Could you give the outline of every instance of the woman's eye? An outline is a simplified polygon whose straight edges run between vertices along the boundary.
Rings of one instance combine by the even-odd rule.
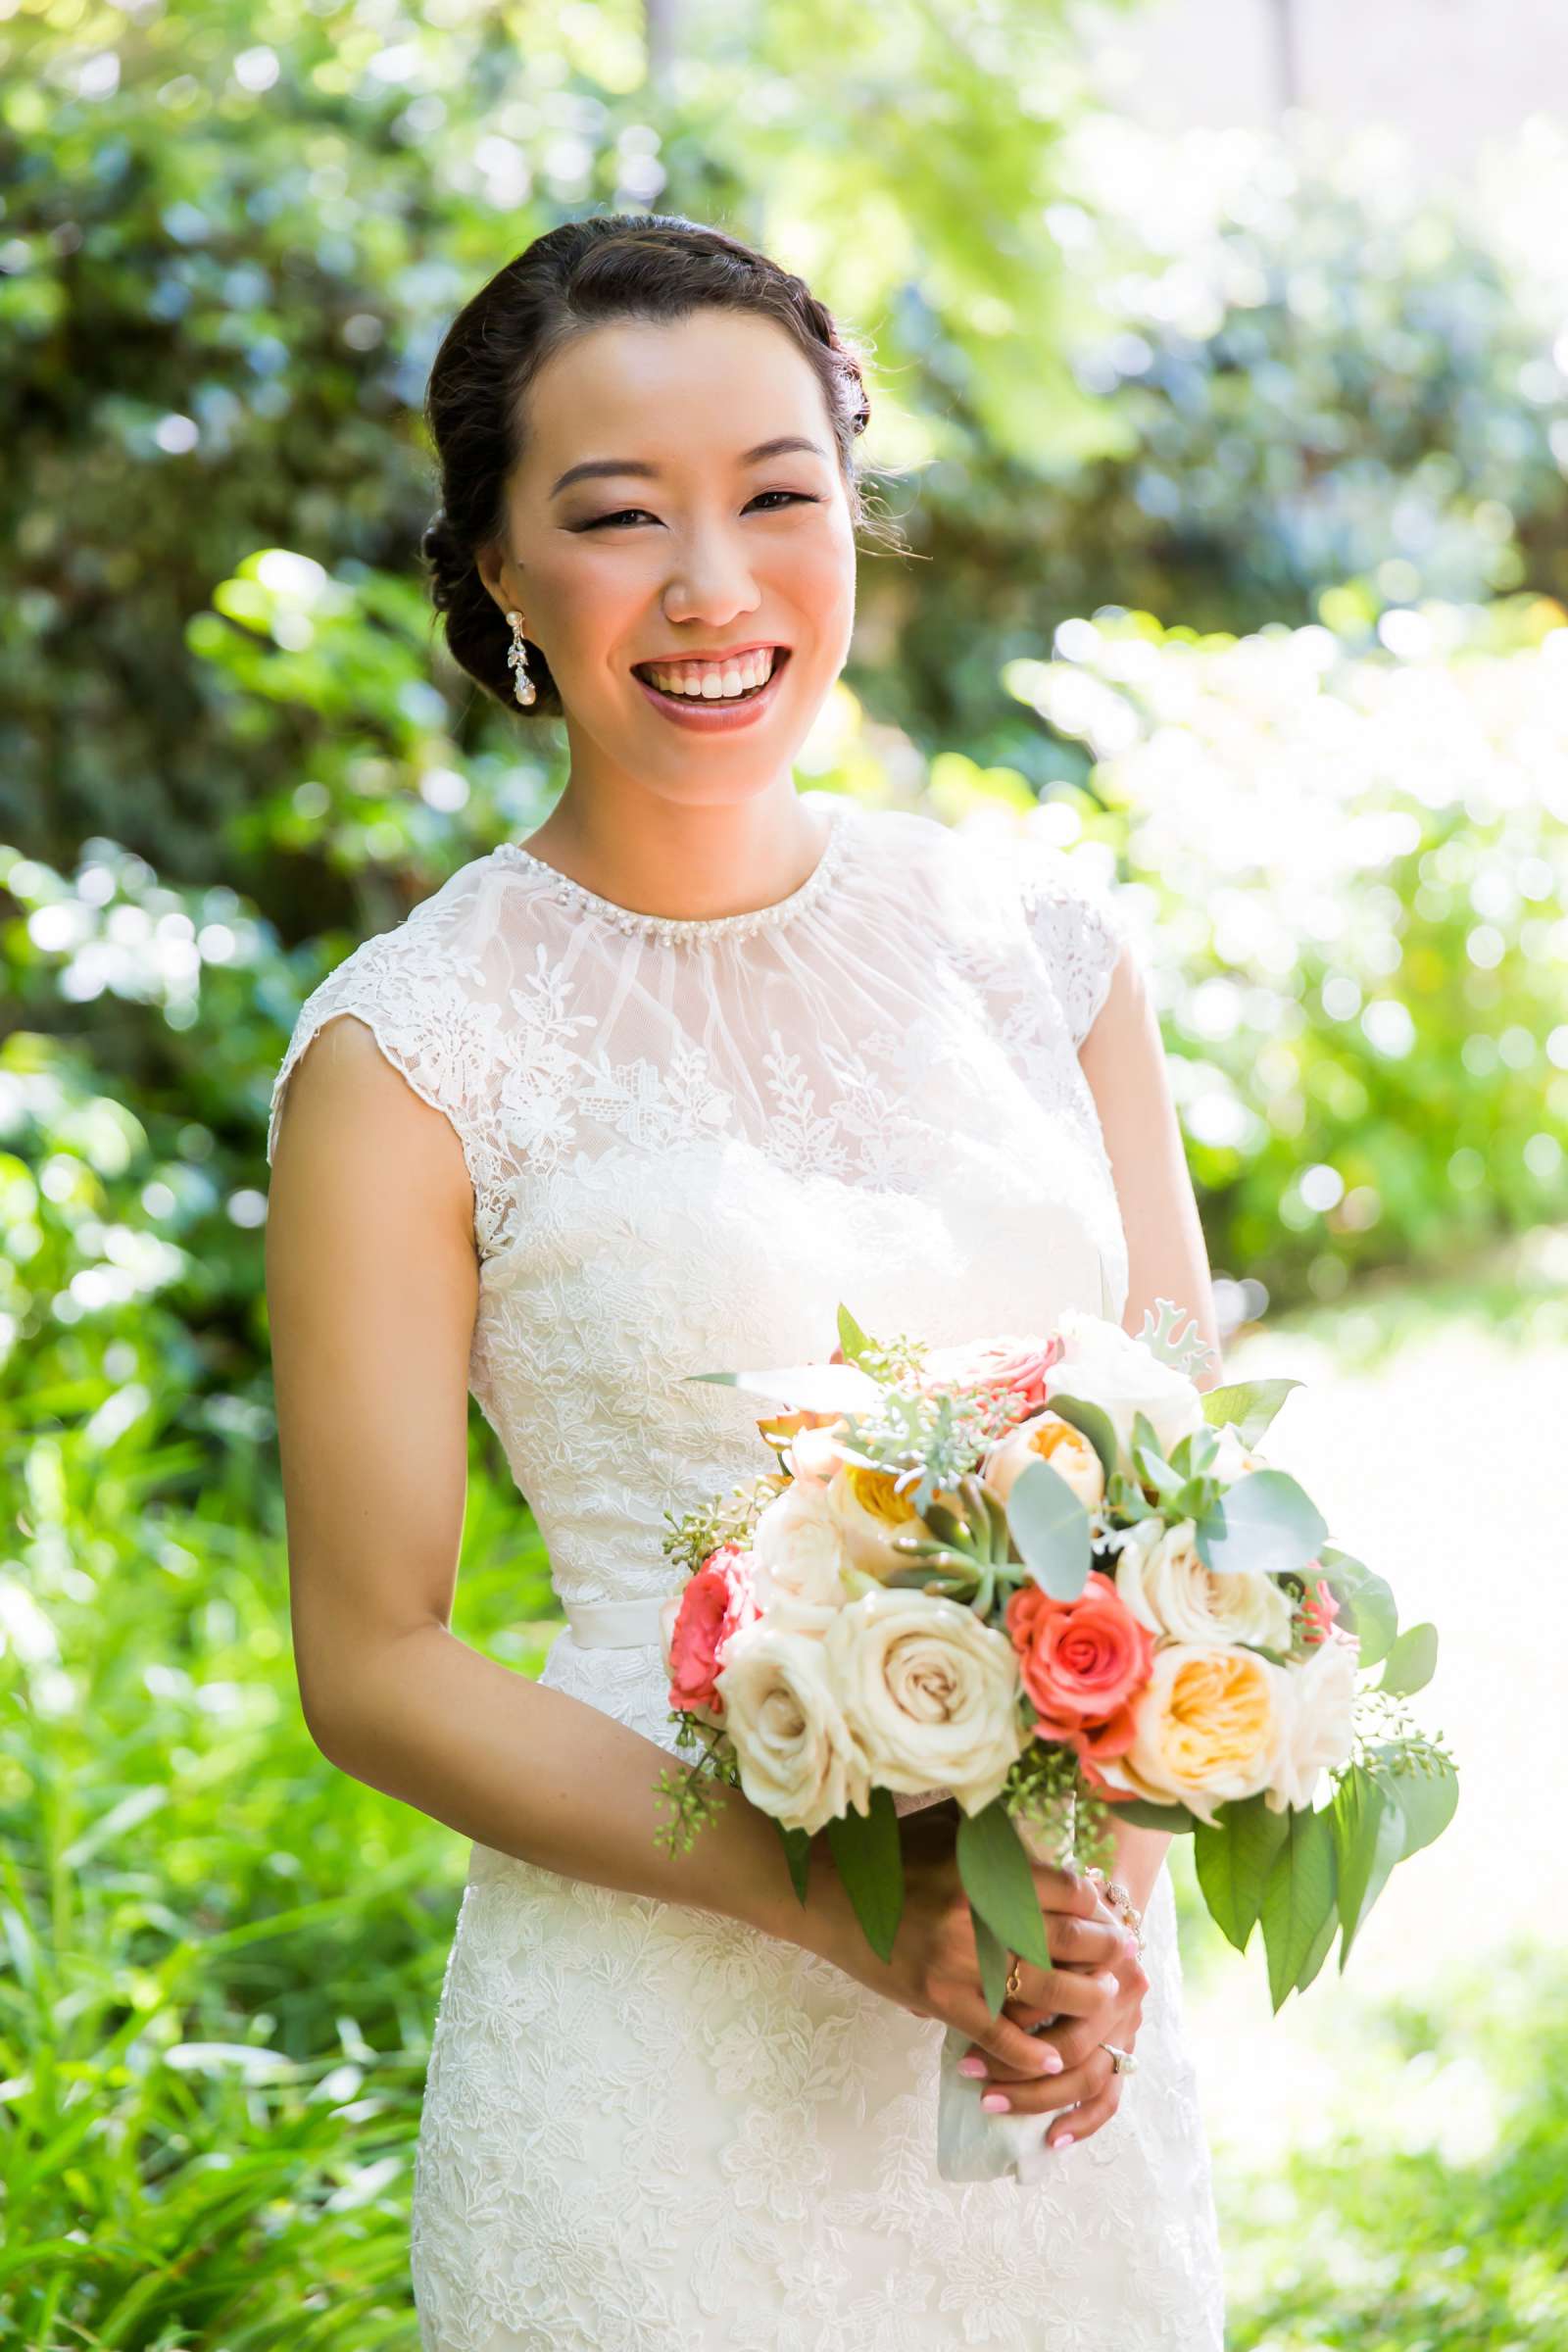
[[[647,514],[647,510],[627,509],[597,518],[576,526],[581,529],[591,530],[621,522],[634,515]],[[788,491],[770,491],[760,495],[750,504],[757,505],[767,499],[779,499],[804,503],[821,503],[815,496]]]

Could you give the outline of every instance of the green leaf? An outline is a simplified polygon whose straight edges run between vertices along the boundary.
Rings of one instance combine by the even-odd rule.
[[[905,1903],[904,1863],[892,1795],[885,1788],[872,1788],[867,1815],[853,1810],[828,1820],[826,1830],[834,1865],[850,1895],[855,1912],[873,1951],[886,1963],[890,1958]]]
[[[1346,1626],[1358,1638],[1358,1665],[1366,1669],[1384,1659],[1395,1642],[1397,1627],[1397,1612],[1394,1594],[1388,1584],[1358,1560],[1338,1548],[1324,1545],[1318,1555],[1324,1581],[1344,1606]]]
[[[1181,1835],[1194,1831],[1199,1825],[1197,1816],[1180,1804],[1161,1804],[1140,1798],[1110,1800],[1113,1819],[1127,1822],[1135,1826]]]
[[[1359,1763],[1339,1783],[1330,1811],[1338,1857],[1338,1915],[1343,1931],[1338,1970],[1343,1974],[1353,1941],[1404,1848],[1405,1831],[1401,1811]]]
[[[1023,1561],[1037,1583],[1055,1599],[1069,1602],[1084,1591],[1091,1563],[1092,1549],[1088,1513],[1068,1483],[1043,1458],[1029,1462],[1012,1484],[1005,1501],[1009,1527]]]
[[[1195,1524],[1195,1547],[1207,1568],[1222,1571],[1245,1569],[1280,1574],[1298,1571],[1315,1556],[1328,1532],[1326,1522],[1297,1481],[1284,1471],[1268,1469],[1247,1474],[1230,1486],[1206,1514]]]
[[[1038,1967],[1050,1968],[1053,1964],[1030,1861],[1009,1813],[999,1796],[974,1815],[961,1815],[955,1842],[959,1875],[972,1910],[1003,1943]]]
[[[1295,1808],[1286,1813],[1287,1835],[1273,1861],[1264,1887],[1260,1911],[1272,2005],[1276,2015],[1314,1950],[1326,1916],[1336,1908],[1336,1864],[1334,1836],[1328,1813]]]
[[[1290,1831],[1287,1814],[1269,1808],[1261,1791],[1250,1798],[1224,1803],[1212,1828],[1200,1821],[1195,1827],[1194,1865],[1209,1913],[1236,1950],[1245,1952],[1261,1908],[1265,1886],[1274,1861]]]
[[[870,1344],[867,1336],[859,1326],[847,1306],[841,1300],[837,1313],[837,1327],[839,1344],[847,1359],[858,1364]]]
[[[1181,1476],[1159,1450],[1157,1436],[1150,1419],[1141,1411],[1136,1411],[1133,1422],[1131,1453],[1134,1466],[1146,1484],[1154,1488],[1162,1496],[1173,1492],[1182,1483]]]
[[[1005,1986],[1008,1965],[1006,1948],[992,1933],[979,1913],[971,1908],[982,1992],[988,2009],[994,2018],[999,2017],[1006,1997]]]
[[[1296,1981],[1298,1990],[1304,1991],[1319,1972],[1340,1925],[1337,1909],[1332,1904],[1302,1963]]]
[[[1398,1806],[1405,1823],[1404,1855],[1408,1856],[1434,1841],[1453,1817],[1458,1800],[1458,1779],[1452,1764],[1436,1760],[1431,1771],[1415,1770],[1386,1773],[1381,1784]],[[1381,1747],[1373,1752],[1380,1755],[1393,1752]]]
[[[1410,1695],[1424,1688],[1431,1679],[1437,1663],[1439,1636],[1436,1626],[1429,1621],[1422,1621],[1401,1633],[1388,1650],[1379,1689],[1397,1695]]]
[[[784,1846],[793,1886],[800,1903],[805,1906],[808,1899],[808,1876],[812,1847],[811,1838],[804,1829],[787,1827],[773,1817]]]
[[[1059,1418],[1076,1428],[1087,1438],[1099,1455],[1107,1482],[1119,1465],[1119,1447],[1114,1424],[1105,1409],[1094,1401],[1063,1393],[1050,1395],[1048,1408]]]
[[[1215,1428],[1234,1423],[1245,1446],[1255,1449],[1290,1391],[1304,1384],[1295,1378],[1279,1378],[1222,1386],[1200,1393],[1204,1419]]]

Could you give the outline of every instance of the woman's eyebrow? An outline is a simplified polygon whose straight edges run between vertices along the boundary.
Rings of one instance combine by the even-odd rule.
[[[569,468],[555,482],[549,494],[553,498],[573,482],[583,478],[622,475],[657,478],[662,468],[645,462],[607,459],[583,462]],[[790,452],[808,452],[825,458],[827,453],[816,443],[804,437],[786,435],[764,441],[742,455],[738,462],[743,466]]]

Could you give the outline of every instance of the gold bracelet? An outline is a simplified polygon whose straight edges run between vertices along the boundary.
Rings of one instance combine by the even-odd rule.
[[[1143,1928],[1143,1914],[1132,1901],[1129,1891],[1119,1883],[1105,1879],[1102,1873],[1096,1871],[1091,1874],[1102,1881],[1105,1900],[1117,1914],[1123,1926],[1136,1936],[1139,1957],[1144,1953],[1146,1943]]]

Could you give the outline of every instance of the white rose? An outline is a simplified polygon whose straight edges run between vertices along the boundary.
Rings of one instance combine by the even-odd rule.
[[[1111,1419],[1124,1455],[1131,1446],[1135,1414],[1142,1412],[1152,1426],[1159,1449],[1166,1457],[1183,1437],[1205,1425],[1200,1394],[1189,1377],[1161,1361],[1146,1345],[1107,1320],[1070,1308],[1059,1316],[1056,1327],[1064,1351],[1048,1375],[1052,1392],[1083,1397],[1100,1405]]]
[[[911,1588],[882,1588],[847,1604],[829,1628],[822,1644],[846,1716],[876,1784],[905,1794],[939,1788],[951,1790],[966,1814],[977,1813],[998,1794],[1025,1740],[1016,1705],[1020,1686],[1015,1652],[1008,1637],[989,1627],[963,1604]]]
[[[826,1488],[809,1481],[797,1480],[765,1507],[758,1519],[752,1534],[753,1590],[758,1604],[776,1628],[787,1623],[789,1630],[823,1632],[848,1596],[840,1574],[848,1559],[840,1523]]]
[[[714,1685],[724,1699],[724,1722],[736,1751],[741,1785],[748,1800],[785,1825],[814,1835],[828,1821],[853,1807],[863,1814],[869,1807],[870,1777],[825,1666],[822,1642],[807,1633],[779,1631],[758,1622],[732,1638]]]
[[[1354,1740],[1353,1708],[1359,1643],[1348,1635],[1332,1633],[1299,1664],[1271,1668],[1278,1687],[1281,1739],[1264,1802],[1277,1813],[1292,1807],[1307,1807],[1313,1804],[1320,1771],[1348,1761]]]
[[[1116,1590],[1132,1615],[1155,1635],[1176,1642],[1200,1645],[1228,1642],[1290,1650],[1293,1603],[1279,1585],[1261,1570],[1221,1571],[1207,1569],[1196,1549],[1194,1521],[1186,1519],[1146,1539],[1129,1541],[1118,1550]]]

